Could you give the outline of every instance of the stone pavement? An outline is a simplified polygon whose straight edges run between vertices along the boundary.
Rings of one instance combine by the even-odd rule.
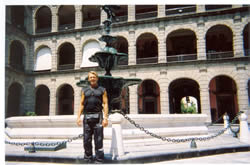
[[[112,142],[104,140],[105,159],[105,163],[148,163],[179,159],[196,157],[219,154],[224,153],[229,153],[245,151],[250,151],[250,143],[242,143],[239,139],[227,134],[222,134],[222,135],[210,140],[206,141],[196,141],[197,148],[190,148],[190,142],[179,143],[165,142],[158,139],[148,138],[150,139],[124,140],[125,155],[117,158],[112,158],[112,156],[109,152],[109,149]],[[57,151],[38,151],[35,153],[30,153],[24,150],[24,146],[18,146],[7,144],[5,148],[6,161],[19,161],[42,162],[73,163],[77,164],[84,163],[83,158],[83,147],[82,140],[80,139],[67,144],[67,148]],[[213,134],[223,128],[221,127],[217,128],[213,127],[209,127],[209,136]],[[30,140],[24,138],[23,140],[19,140],[19,142],[26,142]],[[54,141],[49,139],[43,141]],[[32,141],[39,141],[37,139]],[[12,141],[18,141],[16,140],[9,140]]]

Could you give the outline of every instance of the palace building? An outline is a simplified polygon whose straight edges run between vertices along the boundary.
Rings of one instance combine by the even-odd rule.
[[[226,111],[232,120],[239,111],[250,111],[250,45],[249,41],[250,19],[250,5],[121,5],[119,10],[115,11],[117,22],[112,23],[111,35],[119,37],[113,45],[119,52],[128,54],[128,60],[118,62],[118,66],[111,71],[113,77],[138,78],[142,79],[142,84],[131,86],[122,93],[122,109],[131,114],[174,114],[183,113],[182,107],[186,107],[191,100],[195,107],[195,113],[207,114],[207,122],[217,121]],[[75,84],[85,78],[90,70],[97,71],[99,75],[104,75],[105,71],[89,60],[90,56],[104,47],[105,43],[98,40],[103,33],[103,22],[107,17],[105,12],[101,10],[100,6],[88,5],[64,5],[30,6],[6,6],[5,70],[5,118],[13,116],[23,116],[33,111],[36,115],[76,115],[80,106],[81,88]],[[181,106],[184,101],[185,106]]]

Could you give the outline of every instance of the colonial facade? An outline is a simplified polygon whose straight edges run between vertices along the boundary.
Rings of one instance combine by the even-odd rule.
[[[181,100],[189,101],[191,97],[196,101],[197,113],[208,114],[207,122],[217,121],[226,111],[232,119],[239,110],[250,111],[250,66],[249,62],[250,56],[249,40],[250,18],[250,5],[244,5],[122,5],[120,9],[115,12],[118,19],[112,26],[111,35],[118,36],[118,40],[113,46],[120,52],[128,54],[128,60],[119,63],[118,67],[112,70],[112,76],[128,78],[140,78],[144,81],[139,85],[129,87],[127,94],[123,99],[124,103],[128,106],[127,113],[134,114],[168,114],[181,113]],[[105,72],[94,63],[90,62],[88,58],[97,51],[104,47],[104,43],[98,40],[103,31],[102,23],[106,18],[106,13],[100,10],[100,6],[73,6],[54,5],[50,6],[6,6],[6,38],[5,69],[6,73],[5,84],[5,106],[5,117],[21,116],[30,111],[40,115],[70,115],[77,114],[82,90],[75,84],[85,78],[89,70],[96,70],[101,76]]]

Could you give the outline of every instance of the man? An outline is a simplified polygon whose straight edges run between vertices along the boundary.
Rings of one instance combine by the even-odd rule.
[[[90,86],[82,90],[82,94],[81,98],[80,107],[77,118],[77,125],[80,126],[82,121],[81,121],[80,117],[83,112],[84,114],[83,126],[84,134],[84,151],[85,149],[84,159],[90,162],[93,160],[92,151],[92,137],[94,133],[94,135],[96,162],[103,162],[104,157],[103,144],[103,127],[106,127],[108,124],[108,102],[107,93],[104,87],[98,86],[98,76],[96,72],[92,71],[91,70],[88,74],[88,80],[90,84]],[[102,109],[104,112],[104,118],[103,120],[103,116]]]

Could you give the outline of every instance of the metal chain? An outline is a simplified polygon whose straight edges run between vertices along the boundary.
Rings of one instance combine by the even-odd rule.
[[[241,113],[244,113],[240,111],[235,117],[229,125],[225,128],[221,130],[215,134],[212,135],[207,137],[197,137],[183,138],[179,139],[175,138],[169,138],[160,136],[147,130],[143,127],[138,124],[133,120],[127,116],[124,112],[120,111],[119,113],[123,115],[125,119],[126,119],[137,128],[149,135],[155,138],[161,139],[163,141],[172,142],[177,143],[190,141],[195,140],[204,141],[212,139],[219,136],[225,132],[226,130],[230,128],[231,124],[234,124],[238,118]]]
[[[74,137],[68,139],[63,141],[49,142],[12,142],[5,140],[5,144],[7,144],[19,146],[29,145],[44,146],[54,146],[66,143],[69,143],[73,141],[74,140],[75,140],[79,139],[83,137],[83,134],[79,134],[78,136]]]
[[[216,121],[206,125],[208,127],[213,125],[217,123],[223,118],[226,113],[227,115],[227,112],[224,113],[224,114],[220,116],[221,117],[216,120]]]

